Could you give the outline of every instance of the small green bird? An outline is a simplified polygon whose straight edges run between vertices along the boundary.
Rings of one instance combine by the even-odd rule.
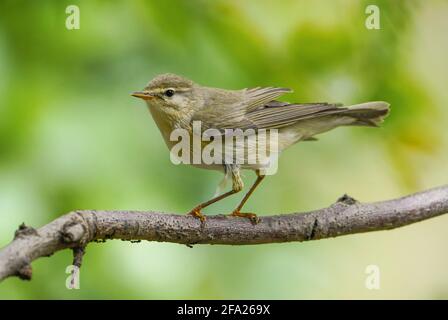
[[[240,172],[243,168],[256,171],[257,177],[255,182],[231,215],[249,218],[252,222],[258,222],[258,217],[253,213],[242,213],[241,209],[255,189],[266,175],[264,169],[272,164],[274,160],[283,150],[300,141],[315,140],[314,136],[340,126],[347,126],[351,125],[377,127],[389,113],[389,103],[380,101],[363,103],[346,107],[340,104],[322,103],[290,103],[277,101],[278,96],[291,92],[290,88],[260,87],[238,90],[228,90],[201,86],[186,78],[173,74],[157,75],[142,91],[133,92],[133,96],[145,100],[152,115],[170,151],[178,142],[170,137],[175,130],[185,130],[191,139],[199,135],[201,138],[200,153],[220,135],[226,140],[229,130],[238,129],[244,132],[244,144],[227,143],[220,150],[224,157],[220,163],[192,163],[197,167],[222,171],[225,176],[218,190],[222,190],[228,178],[232,179],[232,189],[196,206],[189,213],[205,222],[205,216],[201,213],[202,209],[243,189],[243,183]],[[275,141],[268,140],[266,157],[259,157],[260,142],[256,139],[254,144],[252,138],[260,138],[262,130],[273,130],[277,133]],[[235,161],[235,152],[244,151],[241,161]],[[194,123],[199,123],[202,129],[199,133],[194,130]],[[214,129],[213,139],[204,134]],[[256,152],[255,162],[246,161]],[[230,158],[225,155],[230,148],[231,154]]]

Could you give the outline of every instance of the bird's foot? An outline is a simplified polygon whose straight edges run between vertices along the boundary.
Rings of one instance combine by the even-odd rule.
[[[234,216],[246,218],[250,220],[253,224],[258,224],[260,220],[258,216],[256,214],[252,213],[243,213],[238,210],[234,210],[230,215],[230,216]]]
[[[198,219],[203,223],[206,221],[206,216],[201,213],[201,209],[200,207],[196,207],[192,209],[188,214],[193,216],[194,217]]]

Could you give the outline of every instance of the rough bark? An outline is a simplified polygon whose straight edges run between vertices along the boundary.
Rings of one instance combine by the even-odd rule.
[[[31,279],[32,272],[31,262],[40,257],[52,255],[56,251],[69,248],[74,251],[74,264],[80,266],[84,249],[89,242],[110,239],[120,239],[134,241],[146,240],[150,241],[171,242],[188,245],[207,244],[242,245],[314,240],[364,232],[392,229],[441,215],[448,212],[448,185],[396,199],[371,203],[360,203],[346,195],[329,207],[305,213],[296,213],[262,217],[256,226],[246,219],[221,215],[211,216],[203,223],[191,216],[155,212],[127,211],[107,211],[87,210],[71,212],[38,229],[31,228],[22,224],[16,232],[12,242],[0,250],[0,281],[11,276],[17,276],[23,279]]]

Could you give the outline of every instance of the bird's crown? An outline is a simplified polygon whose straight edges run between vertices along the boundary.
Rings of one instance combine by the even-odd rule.
[[[153,89],[174,88],[191,88],[194,84],[194,82],[188,79],[175,74],[169,73],[164,73],[166,74],[161,74],[153,78],[148,84],[145,89],[149,89],[149,90]]]

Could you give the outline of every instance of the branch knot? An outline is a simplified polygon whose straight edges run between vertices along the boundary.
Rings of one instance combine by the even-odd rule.
[[[347,194],[344,194],[344,195],[339,198],[338,197],[337,203],[342,203],[348,205],[353,205],[357,203],[358,203],[358,201],[352,197]]]
[[[86,244],[92,240],[89,223],[83,212],[73,212],[68,215],[70,218],[62,227],[60,231],[60,238],[63,243],[75,244],[80,247],[85,247]]]
[[[37,230],[32,227],[26,226],[23,222],[15,232],[14,237],[14,239],[24,238],[28,236],[36,236],[38,235]]]

